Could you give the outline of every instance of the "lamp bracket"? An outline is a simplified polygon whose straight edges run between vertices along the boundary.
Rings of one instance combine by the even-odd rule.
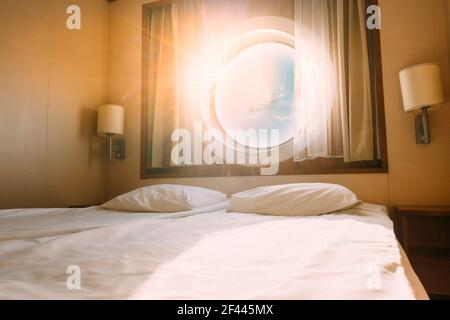
[[[124,139],[116,139],[114,142],[112,152],[115,153],[115,158],[118,160],[124,160],[126,157],[125,149],[125,145],[126,143]]]
[[[431,143],[431,139],[429,127],[428,116],[428,109],[431,107],[426,106],[421,109],[422,113],[415,118],[416,136],[416,143],[419,144],[424,144],[428,145]]]
[[[108,135],[109,141],[109,161],[113,160],[113,152],[115,156],[115,159],[120,160],[122,160],[126,159],[126,155],[125,148],[126,143],[124,139],[113,139],[113,135]]]

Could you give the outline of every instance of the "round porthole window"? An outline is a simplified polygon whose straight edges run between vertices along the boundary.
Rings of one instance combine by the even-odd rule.
[[[208,108],[203,109],[203,116],[208,128],[220,129],[228,138],[227,131],[240,130],[246,131],[251,130],[265,130],[266,135],[259,135],[256,142],[243,137],[236,136],[232,137],[232,144],[224,140],[220,142],[234,149],[238,154],[245,150],[245,156],[252,154],[262,154],[275,151],[279,153],[281,162],[292,158],[294,127],[294,80],[295,58],[295,40],[294,36],[295,24],[293,20],[279,17],[259,17],[244,21],[235,25],[222,34],[216,37],[213,47],[215,52],[220,52],[220,63],[211,92],[211,99]],[[270,131],[277,128],[279,135],[278,141],[272,141]]]
[[[236,141],[241,144],[251,148],[272,148],[284,144],[293,138],[294,72],[294,49],[286,44],[274,42],[263,42],[251,46],[243,50],[223,69],[218,78],[215,96],[215,113],[218,122],[224,130],[238,128],[244,130],[254,129],[259,130],[266,130],[279,129],[279,142],[270,141],[270,135],[259,137],[258,145],[254,145],[252,141]],[[260,140],[268,137],[267,141]]]

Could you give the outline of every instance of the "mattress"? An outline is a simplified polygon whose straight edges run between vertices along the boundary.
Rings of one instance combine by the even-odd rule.
[[[392,223],[384,206],[363,203],[351,209],[328,215],[311,217],[280,217],[226,212],[227,202],[206,208],[173,214],[133,213],[110,211],[95,207],[83,209],[37,209],[0,211],[0,299],[209,299],[309,300],[314,299],[392,299],[401,300],[428,299],[427,295],[395,237]],[[78,272],[79,288],[70,287],[74,265]]]

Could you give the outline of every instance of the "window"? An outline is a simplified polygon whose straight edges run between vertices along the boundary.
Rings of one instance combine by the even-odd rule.
[[[361,22],[369,2],[358,0],[347,0],[340,2],[325,0],[188,0],[176,1],[165,1],[144,5],[143,10],[142,148],[142,178],[277,174],[282,175],[336,173],[387,172],[387,165],[379,40],[378,30],[368,30]]]
[[[293,116],[294,86],[294,49],[288,45],[272,42],[265,42],[247,48],[240,52],[224,69],[218,77],[215,99],[215,113],[222,130],[235,127],[250,130],[279,129],[280,134],[278,143],[265,140],[257,144],[240,141],[236,141],[252,148],[264,147],[273,148],[293,140]]]

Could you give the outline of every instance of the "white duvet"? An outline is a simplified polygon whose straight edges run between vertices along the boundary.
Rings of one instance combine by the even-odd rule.
[[[311,299],[426,299],[427,295],[411,268],[396,240],[392,225],[383,206],[364,204],[332,215],[309,217],[276,217],[226,212],[224,204],[190,212],[171,214],[134,214],[109,211],[97,208],[79,209],[41,209],[0,211],[0,299]],[[66,283],[69,276],[66,272],[69,266],[79,266],[81,290],[68,290]]]

